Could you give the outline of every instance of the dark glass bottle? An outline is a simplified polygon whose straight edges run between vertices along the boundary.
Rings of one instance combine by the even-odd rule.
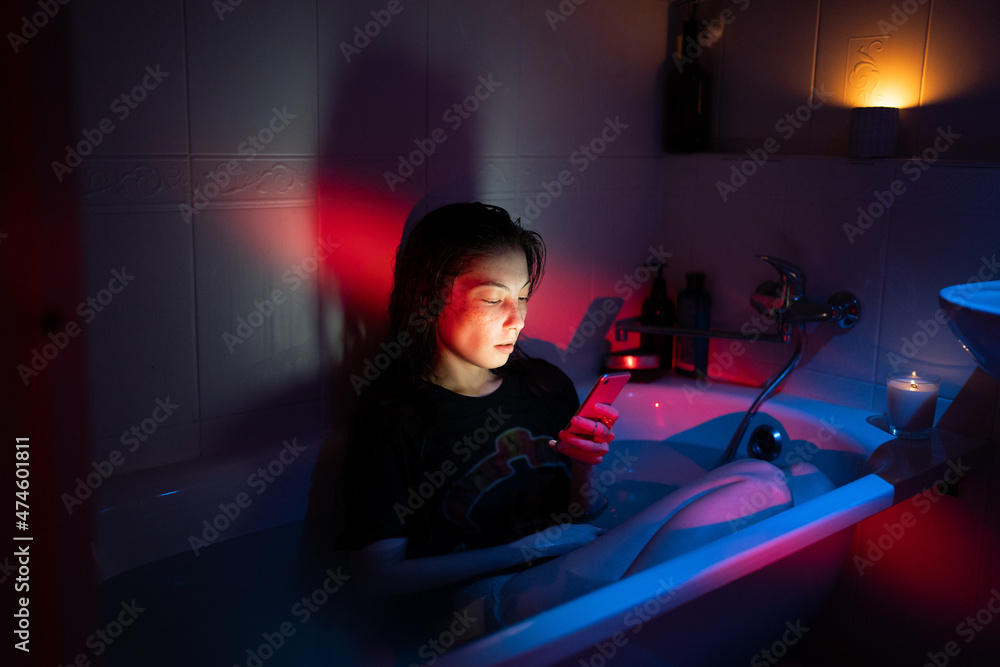
[[[686,287],[677,294],[677,323],[678,328],[699,329],[708,329],[710,325],[710,296],[704,289],[704,275],[700,273],[686,273]],[[686,336],[677,338],[674,366],[678,371],[689,375],[702,376],[707,373],[709,345],[709,339]]]
[[[675,319],[675,311],[674,306],[667,293],[666,282],[662,275],[664,264],[657,264],[657,272],[650,294],[642,303],[640,318],[641,324],[655,326],[673,326]],[[660,357],[660,369],[668,369],[672,366],[674,340],[672,336],[640,334],[640,347],[643,351],[655,353]]]
[[[682,35],[678,36],[676,52],[668,65],[665,131],[665,148],[667,152],[684,153],[700,152],[709,150],[709,76],[698,60],[702,46],[698,43],[699,25],[694,18],[684,21]]]

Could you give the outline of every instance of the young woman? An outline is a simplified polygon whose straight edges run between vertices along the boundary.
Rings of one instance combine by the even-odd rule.
[[[792,505],[790,485],[816,471],[799,467],[792,478],[768,463],[751,459],[731,463],[674,492],[606,534],[588,522],[606,503],[589,484],[595,466],[609,451],[617,410],[603,405],[600,421],[573,416],[578,400],[572,382],[555,366],[518,354],[517,338],[524,326],[530,298],[542,276],[546,251],[539,235],[524,229],[502,209],[478,203],[448,205],[421,219],[397,254],[385,347],[399,352],[397,361],[363,393],[351,425],[345,476],[347,521],[341,544],[352,551],[352,568],[375,595],[387,596],[445,590],[460,605],[478,604],[489,630],[527,617],[729,532],[728,518],[752,497],[756,514],[746,518],[749,524]]]

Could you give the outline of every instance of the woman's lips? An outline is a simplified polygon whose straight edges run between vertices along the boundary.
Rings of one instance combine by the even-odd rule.
[[[505,344],[499,344],[495,346],[498,350],[504,353],[508,354],[513,352],[514,344],[512,343],[507,343]]]

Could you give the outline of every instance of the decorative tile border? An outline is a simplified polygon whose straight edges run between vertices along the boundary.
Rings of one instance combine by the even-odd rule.
[[[79,195],[82,208],[90,210],[133,208],[161,208],[183,202],[188,199],[190,177],[187,160],[180,158],[121,158],[117,159],[93,158],[87,160],[81,167],[79,183]]]

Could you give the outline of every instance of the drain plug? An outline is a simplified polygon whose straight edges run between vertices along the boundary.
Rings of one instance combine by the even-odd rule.
[[[768,425],[761,425],[752,432],[748,440],[747,451],[750,457],[770,462],[777,458],[780,455],[782,447],[782,434],[776,427]]]

